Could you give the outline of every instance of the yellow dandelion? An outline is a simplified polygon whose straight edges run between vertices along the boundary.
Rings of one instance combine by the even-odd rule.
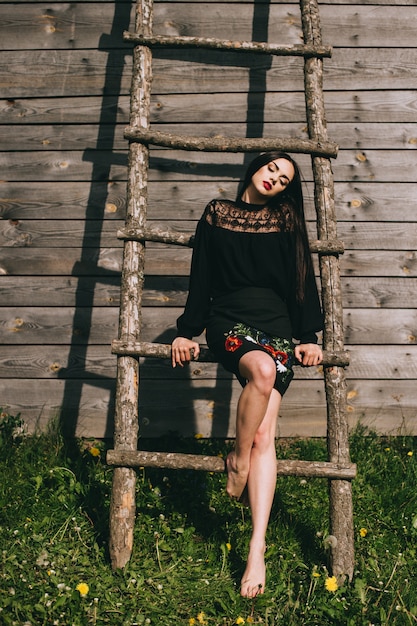
[[[336,576],[331,576],[333,577],[327,577],[325,581],[325,586],[326,590],[330,592],[334,592],[338,589],[338,585]]]
[[[200,612],[197,616],[197,621],[201,624],[205,624],[207,623],[205,619],[205,614],[204,612]]]
[[[314,578],[318,578],[322,575],[319,572],[315,571],[312,574],[312,575]]]
[[[76,587],[76,589],[80,594],[81,597],[85,597],[88,593],[89,591],[89,587],[87,583],[79,583]]]
[[[414,456],[413,455],[413,451],[410,451],[406,454],[410,457]]]
[[[100,456],[100,451],[98,447],[92,446],[89,450],[90,454],[94,457],[96,457]]]
[[[226,543],[226,547],[228,551],[230,551],[232,547],[230,543],[228,543],[230,542]]]
[[[199,439],[201,439],[205,436],[201,433],[196,433],[194,436],[194,438],[198,440]]]
[[[368,534],[368,530],[365,528],[361,528],[359,532],[360,536],[364,538]]]
[[[391,451],[390,450],[390,447],[386,447],[385,450],[387,452]]]
[[[240,616],[236,618],[235,624],[240,625],[244,624],[245,622],[244,618]]]
[[[191,617],[190,619],[189,617],[189,626],[195,626],[196,620],[195,622],[195,618]]]

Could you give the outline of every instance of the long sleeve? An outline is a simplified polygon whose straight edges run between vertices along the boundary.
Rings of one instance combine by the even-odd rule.
[[[201,334],[204,330],[210,305],[211,273],[212,264],[210,261],[210,245],[212,232],[212,228],[203,216],[198,223],[195,235],[190,274],[189,285],[189,290],[185,307],[183,314],[177,320],[177,336],[185,337],[190,339]]]
[[[322,330],[323,326],[323,318],[320,301],[314,274],[310,272],[306,280],[304,302],[301,304],[294,302],[290,308],[290,313],[292,320],[294,338],[300,340],[301,343],[317,343],[317,337],[316,333]]]
[[[286,211],[274,214],[266,207],[222,200],[211,200],[197,226],[191,265],[188,296],[183,314],[177,319],[177,335],[191,339],[200,335],[207,326],[209,314],[223,315],[252,325],[264,331],[279,336],[282,332],[306,343],[317,342],[316,332],[322,329],[321,307],[313,272],[307,278],[304,301],[301,306],[295,298],[295,250],[293,233],[287,230]],[[266,299],[246,299],[242,294],[248,289],[258,288],[269,293]],[[287,304],[284,323],[281,308],[282,301]],[[281,304],[274,304],[276,298]]]

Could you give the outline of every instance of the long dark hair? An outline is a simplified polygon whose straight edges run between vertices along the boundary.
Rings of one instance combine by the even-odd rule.
[[[286,205],[290,207],[293,223],[295,237],[296,259],[296,297],[298,302],[303,302],[304,296],[306,277],[313,269],[308,238],[305,220],[301,173],[298,165],[290,155],[281,151],[272,151],[261,154],[251,161],[246,171],[244,178],[239,187],[237,195],[237,199],[241,199],[244,192],[250,184],[253,176],[260,168],[269,163],[278,159],[285,159],[293,165],[295,174],[292,180],[284,190],[270,199],[267,204],[272,209],[277,210]]]

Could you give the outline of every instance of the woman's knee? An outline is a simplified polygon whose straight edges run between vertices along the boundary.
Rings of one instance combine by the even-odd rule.
[[[254,439],[253,444],[253,448],[257,450],[258,452],[263,453],[275,447],[275,431],[272,431],[269,425],[261,424],[256,433]]]
[[[259,389],[264,391],[269,394],[274,386],[276,378],[276,367],[272,358],[263,353],[253,351],[242,357],[242,373],[249,381],[254,383]]]

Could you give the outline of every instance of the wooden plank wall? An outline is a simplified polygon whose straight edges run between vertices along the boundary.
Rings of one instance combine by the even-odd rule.
[[[122,31],[132,26],[133,6],[130,1],[0,2],[0,170],[0,405],[13,413],[20,412],[32,430],[59,415],[67,433],[100,437],[111,435],[116,358],[110,354],[110,343],[117,335],[119,286],[122,250],[115,234],[124,216],[127,146],[122,133],[128,121],[131,51],[122,41]],[[352,425],[359,420],[383,433],[417,433],[416,398],[417,358],[417,220],[416,216],[417,128],[417,76],[414,0],[334,1],[320,4],[324,43],[334,47],[333,58],[325,61],[325,92],[329,137],[341,146],[334,168],[339,234],[347,246],[342,262],[346,339],[352,357],[348,373],[348,410]],[[151,122],[156,129],[192,134],[246,136],[306,136],[301,59],[258,57],[233,53],[164,50],[155,53]],[[195,364],[186,371],[172,371],[168,363],[148,360],[141,369],[140,418],[142,435],[153,436],[167,431],[218,436],[233,435],[233,414],[239,388],[217,365]],[[206,202],[213,197],[234,195],[244,160],[242,156],[175,152],[155,148],[151,153],[149,220],[192,232]],[[155,1],[154,33],[202,36],[299,44],[301,33],[298,3],[258,1]],[[190,255],[189,250],[148,244],[143,340],[170,342],[176,319],[185,301]],[[325,435],[325,400],[320,371],[300,370],[283,404],[278,435]],[[314,238],[315,230],[309,157],[299,158],[305,176],[309,229]]]

